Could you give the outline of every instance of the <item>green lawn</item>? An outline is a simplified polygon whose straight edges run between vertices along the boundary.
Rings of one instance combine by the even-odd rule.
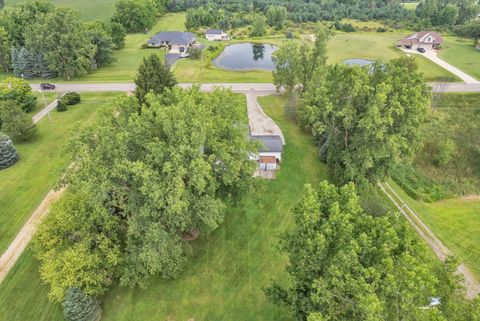
[[[400,187],[393,182],[390,183],[394,187],[402,198],[415,210],[420,217],[431,229],[444,244],[464,263],[480,278],[480,197],[464,198],[456,198],[433,203],[427,203],[414,200],[407,195]]]
[[[352,58],[360,58],[372,60],[380,60],[385,61],[404,56],[402,52],[395,47],[395,43],[400,39],[405,36],[405,33],[395,32],[377,33],[379,32],[354,32],[350,33],[338,33],[329,41],[328,46],[329,62],[334,63],[339,63]],[[419,69],[424,75],[427,81],[460,81],[457,77],[424,57],[418,55],[414,55],[415,59],[419,65]]]
[[[51,112],[52,122],[46,116],[38,125],[38,137],[32,142],[15,144],[21,159],[13,166],[0,172],[0,253],[4,252],[12,240],[41,201],[57,181],[68,161],[62,158],[61,150],[69,132],[79,123],[85,124],[91,121],[95,114],[95,107],[104,103],[107,98],[112,97],[112,94],[82,94],[83,103],[70,108],[67,112],[59,113],[55,111]]]
[[[445,43],[443,44],[443,48],[440,53],[440,57],[449,63],[465,72],[470,75],[480,80],[480,50],[473,47],[473,42],[471,39],[467,39],[450,36],[444,37]]]
[[[87,21],[97,20],[106,21],[110,19],[113,14],[114,10],[114,5],[119,0],[102,0],[98,1],[92,0],[44,0],[44,1],[52,3],[58,6],[62,6],[70,8],[77,10],[81,14],[82,20]],[[29,0],[6,0],[5,2],[7,8],[11,6],[27,2]]]
[[[279,234],[292,225],[291,208],[296,203],[305,183],[309,182],[315,184],[328,177],[326,169],[318,160],[316,147],[312,137],[283,116],[283,97],[265,97],[260,100],[266,112],[282,127],[287,143],[281,168],[275,180],[268,181],[252,195],[246,197],[238,204],[227,209],[226,221],[219,229],[210,235],[201,236],[194,244],[194,254],[180,279],[169,281],[154,279],[146,290],[115,287],[106,297],[104,303],[104,320],[186,320],[190,319],[215,321],[220,320],[289,320],[284,310],[267,301],[262,290],[273,278],[285,280],[284,266],[287,258],[276,248]],[[1,321],[56,320],[60,318],[59,309],[45,300],[45,287],[41,286],[37,272],[38,264],[27,250],[0,288],[0,317]]]
[[[419,3],[420,2],[405,2],[400,4],[405,8],[409,10],[415,10],[417,7]]]

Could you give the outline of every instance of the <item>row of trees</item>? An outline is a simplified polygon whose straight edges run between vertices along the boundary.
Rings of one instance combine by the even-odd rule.
[[[69,184],[69,192],[53,209],[40,228],[35,241],[36,253],[41,262],[41,276],[50,286],[50,297],[55,301],[63,301],[67,289],[78,289],[90,296],[100,295],[106,291],[114,280],[120,280],[120,284],[147,286],[149,279],[157,275],[168,279],[177,277],[182,271],[192,250],[189,241],[193,236],[215,230],[223,221],[226,203],[248,190],[253,182],[252,175],[256,165],[247,158],[255,149],[246,135],[249,127],[245,122],[243,101],[226,90],[217,90],[211,94],[201,93],[197,87],[187,91],[172,87],[176,83],[168,68],[162,64],[155,54],[144,60],[136,81],[139,88],[135,96],[119,99],[100,114],[98,123],[72,137],[70,151],[75,165],[69,168],[62,183]]]
[[[34,1],[4,10],[0,13],[0,64],[6,72],[12,70],[16,75],[28,79],[39,77],[53,77],[57,75],[67,79],[84,74],[113,62],[113,50],[124,46],[125,31],[122,25],[117,23],[106,24],[101,22],[81,23],[79,13],[66,8],[57,8],[50,4],[38,1]]]
[[[480,4],[475,0],[422,0],[416,8],[416,15],[420,18],[423,25],[426,26],[445,26],[449,27],[458,25],[462,25],[477,17],[477,14],[480,13]]]

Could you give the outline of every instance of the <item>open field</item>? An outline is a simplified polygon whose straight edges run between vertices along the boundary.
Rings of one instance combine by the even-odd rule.
[[[287,143],[282,164],[276,180],[268,181],[253,195],[249,195],[237,204],[228,207],[225,223],[213,234],[201,237],[194,243],[194,254],[184,272],[179,279],[171,281],[154,279],[146,290],[115,287],[106,297],[104,303],[104,320],[186,320],[190,318],[197,320],[224,320],[228,319],[251,320],[288,320],[285,311],[267,301],[262,291],[263,287],[267,286],[273,277],[280,279],[285,278],[284,270],[285,258],[277,249],[278,235],[289,227],[293,221],[289,211],[298,199],[305,183],[316,184],[327,177],[326,168],[318,161],[316,147],[312,137],[300,130],[298,126],[283,116],[283,97],[267,97],[260,99],[266,112],[279,124],[284,133]],[[40,284],[37,270],[39,265],[32,257],[31,251],[26,251],[0,288],[0,300],[9,304],[0,305],[0,321],[20,320],[25,321],[56,320],[60,317],[59,309],[46,301],[46,288]],[[38,297],[37,301],[31,304]]]
[[[76,10],[81,13],[82,20],[87,21],[97,20],[106,21],[110,19],[113,14],[114,10],[114,5],[119,0],[102,0],[98,1],[92,0],[44,0],[44,1],[52,3],[58,6],[62,6],[70,8]],[[14,5],[24,3],[28,0],[6,0],[5,2],[7,8]]]
[[[476,276],[480,279],[480,197],[460,198],[455,198],[433,203],[427,203],[415,200],[410,197],[397,185],[393,182],[390,183],[394,187],[402,198],[416,211],[423,221],[450,250],[458,257],[461,262],[465,263]]]
[[[439,57],[468,74],[480,80],[480,50],[473,47],[473,40],[469,39],[460,38],[451,36],[444,37],[445,42],[443,45],[443,50],[440,52]]]
[[[62,147],[68,137],[68,133],[79,124],[87,124],[95,117],[95,107],[102,104],[108,96],[112,98],[112,94],[86,94],[82,96],[83,102],[70,108],[67,112],[59,113],[55,111],[51,112],[52,122],[46,116],[38,125],[38,137],[32,142],[15,144],[21,159],[13,166],[0,172],[0,253],[3,253],[17,233],[41,201],[57,181],[64,167],[68,164],[68,160],[64,159],[61,154]]]
[[[404,2],[400,4],[405,8],[409,10],[415,10],[419,3],[420,2]]]

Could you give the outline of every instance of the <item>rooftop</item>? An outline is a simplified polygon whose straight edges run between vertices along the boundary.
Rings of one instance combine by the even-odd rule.
[[[223,30],[213,29],[207,29],[205,33],[208,34],[215,35],[219,35],[223,34],[224,31]]]
[[[167,32],[160,32],[153,36],[148,42],[148,44],[159,44],[163,42],[168,42],[169,44],[176,45],[185,45],[189,44],[195,39],[195,35],[193,33],[189,32],[169,31],[165,31]]]
[[[268,135],[263,136],[251,136],[251,139],[254,141],[260,142],[260,145],[259,152],[270,152],[274,153],[283,152],[283,144],[282,139],[280,136],[274,135]]]

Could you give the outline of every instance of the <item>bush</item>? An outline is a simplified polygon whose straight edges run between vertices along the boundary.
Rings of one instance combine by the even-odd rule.
[[[9,77],[0,83],[0,101],[6,101],[13,100],[20,106],[23,111],[28,112],[32,110],[36,106],[37,102],[37,98],[32,92],[30,85],[26,80],[14,77]]]
[[[446,187],[440,184],[436,184],[429,178],[411,166],[399,165],[392,170],[392,178],[409,196],[417,200],[428,202],[440,201],[449,197],[450,193]]]
[[[65,94],[61,99],[66,105],[73,105],[78,104],[81,100],[81,98],[79,94],[75,92],[69,92]]]
[[[18,141],[27,141],[32,139],[36,135],[37,129],[30,116],[26,114],[18,104],[14,101],[6,101],[0,103],[0,108],[1,130],[10,136],[13,140]]]
[[[19,158],[19,157],[13,144],[10,138],[6,135],[0,132],[0,170],[3,169],[7,168],[13,165]]]
[[[382,27],[378,27],[376,31],[381,33],[385,33],[387,31],[386,28]]]
[[[436,154],[434,157],[434,162],[436,166],[442,167],[446,166],[452,159],[456,151],[456,146],[454,141],[450,139],[446,139],[439,143],[437,149]]]
[[[63,99],[59,99],[57,102],[57,104],[56,108],[58,112],[62,112],[67,111],[67,105],[64,101]]]
[[[202,53],[202,49],[198,48],[189,48],[187,52],[190,56],[191,59],[200,59]]]
[[[86,294],[82,290],[75,288],[71,288],[66,291],[65,298],[63,304],[64,315],[67,321],[99,321],[101,317],[101,308],[99,302],[94,298]]]

